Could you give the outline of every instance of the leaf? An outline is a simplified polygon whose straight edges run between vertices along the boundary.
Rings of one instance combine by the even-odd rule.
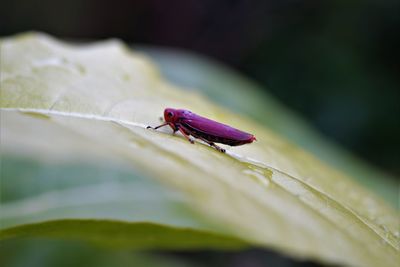
[[[101,220],[81,220],[76,219],[72,220],[49,221],[38,224],[27,224],[2,231],[2,239],[8,239],[18,237],[45,237],[60,238],[70,240],[83,240],[111,247],[137,249],[192,249],[204,247],[209,248],[220,248],[231,249],[244,247],[244,243],[240,244],[235,238],[224,237],[220,235],[191,229],[175,228],[169,226],[150,223],[129,223]]]
[[[97,267],[120,266],[172,267],[196,266],[198,265],[189,265],[182,261],[158,254],[153,253],[150,255],[147,253],[133,252],[129,250],[109,249],[103,247],[87,245],[81,242],[71,241],[48,240],[44,239],[36,240],[19,239],[1,243],[0,257],[2,260],[2,266],[14,267],[27,266],[53,266],[66,267],[70,266],[83,267],[95,266]]]
[[[240,247],[245,242],[258,246],[273,248],[297,257],[314,259],[325,262],[359,266],[396,266],[399,250],[398,213],[383,201],[347,176],[323,163],[317,158],[279,136],[271,130],[249,119],[230,112],[197,93],[176,87],[163,79],[151,61],[140,53],[131,52],[118,41],[110,41],[84,46],[74,46],[59,42],[46,35],[33,33],[1,40],[3,63],[1,69],[2,146],[3,154],[37,158],[45,164],[64,164],[89,163],[98,166],[125,166],[130,171],[143,173],[167,192],[177,192],[182,212],[177,217],[167,209],[161,217],[147,216],[142,212],[130,217],[136,211],[134,206],[114,204],[117,212],[105,207],[109,199],[101,200],[102,192],[115,191],[110,203],[119,199],[120,193],[126,203],[136,203],[135,197],[129,198],[127,191],[139,192],[128,186],[130,182],[113,181],[117,186],[98,191],[82,190],[78,184],[75,191],[65,195],[60,191],[36,193],[28,198],[12,199],[1,204],[1,211],[7,211],[2,219],[9,223],[2,226],[2,236],[13,231],[17,237],[20,231],[9,229],[29,229],[28,233],[37,234],[42,225],[54,223],[66,214],[63,219],[106,219],[120,221],[120,224],[141,222],[161,224],[160,236],[167,233],[170,226],[219,236],[213,246],[223,247],[221,239],[231,237]],[[174,137],[167,128],[159,132],[144,129],[146,125],[157,125],[159,117],[166,106],[184,108],[255,134],[259,142],[250,145],[228,148],[226,154],[219,153],[205,144],[198,143],[192,145],[178,135]],[[77,206],[65,213],[62,206],[47,206],[54,201],[70,200],[75,195]],[[46,199],[34,205],[40,212],[30,209],[30,213],[21,216],[18,210],[27,206],[31,199]],[[113,238],[95,230],[104,222],[88,221],[93,227],[96,238],[117,242]],[[95,196],[100,201],[92,209],[86,208],[79,214],[79,206]],[[165,246],[173,248],[175,234],[171,234]],[[197,244],[207,245],[203,237],[195,237]],[[64,235],[63,228],[56,225],[54,231]],[[152,194],[152,189],[144,189],[146,196]],[[53,197],[46,200],[47,193],[56,193]],[[13,177],[9,176],[7,183],[13,184]],[[165,203],[175,202],[167,197]],[[95,180],[95,186],[104,182]],[[73,178],[79,180],[80,172]],[[153,209],[147,201],[146,208]],[[28,222],[34,224],[26,228]]]

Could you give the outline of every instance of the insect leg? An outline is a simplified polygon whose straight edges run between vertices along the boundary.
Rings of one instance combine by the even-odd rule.
[[[146,129],[152,129],[157,130],[157,129],[167,125],[169,125],[169,123],[164,123],[156,127],[147,126]]]
[[[189,134],[185,134],[187,133],[180,127],[178,129],[184,136],[191,144],[194,144],[194,141],[187,135]]]
[[[173,131],[172,135],[175,135],[176,132],[179,131],[179,125],[177,124],[171,126],[170,124],[171,128],[172,126]]]
[[[226,150],[220,147],[213,142],[210,141],[196,134],[192,133],[191,132],[191,131],[186,128],[182,126],[181,127],[179,130],[181,130],[181,128],[184,128],[186,132],[190,133],[190,134],[196,138],[197,138],[205,142],[216,149],[220,152],[225,153]]]
[[[225,153],[226,151],[226,150],[217,145],[213,142],[209,141],[206,139],[202,137],[199,136],[196,138],[200,139],[216,149],[220,152]]]

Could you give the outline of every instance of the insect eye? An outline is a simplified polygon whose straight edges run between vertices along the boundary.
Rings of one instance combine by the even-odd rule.
[[[173,118],[173,113],[172,112],[168,112],[167,115],[167,116],[171,118],[172,116]]]

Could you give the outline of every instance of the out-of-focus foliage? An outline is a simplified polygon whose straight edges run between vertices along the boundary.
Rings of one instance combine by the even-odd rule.
[[[1,137],[3,157],[10,168],[2,173],[2,213],[1,238],[6,239],[28,236],[81,239],[117,247],[174,249],[184,247],[237,248],[249,244],[276,249],[290,255],[327,262],[359,266],[396,265],[398,258],[399,243],[398,214],[389,205],[345,175],[321,162],[317,158],[285,140],[270,129],[222,108],[197,93],[183,90],[165,81],[149,59],[138,53],[132,53],[117,40],[85,46],[70,46],[40,34],[28,34],[2,40],[1,91]],[[166,130],[159,132],[147,131],[144,126],[159,124],[158,118],[166,106],[186,108],[206,116],[254,133],[259,142],[246,146],[229,148],[226,155],[200,143],[192,145],[179,136],[173,136]],[[38,175],[32,175],[32,166],[38,166]],[[97,171],[103,175],[92,175]]]
[[[130,266],[163,267],[175,267],[200,266],[198,265],[189,265],[176,259],[159,255],[154,255],[143,253],[135,253],[129,250],[118,250],[99,247],[94,246],[75,241],[64,241],[44,239],[38,239],[36,240],[15,240],[4,242],[0,245],[0,255],[2,266],[12,267],[31,266],[50,266],[67,267],[71,266],[82,267],[94,266],[98,267],[121,266]]]

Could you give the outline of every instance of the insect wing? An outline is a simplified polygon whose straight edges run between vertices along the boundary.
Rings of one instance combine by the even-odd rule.
[[[221,138],[231,140],[238,140],[243,141],[251,139],[254,135],[239,130],[227,125],[220,123],[198,115],[192,113],[189,117],[182,118],[181,123],[188,128],[195,130],[204,134],[205,135],[210,135]]]

